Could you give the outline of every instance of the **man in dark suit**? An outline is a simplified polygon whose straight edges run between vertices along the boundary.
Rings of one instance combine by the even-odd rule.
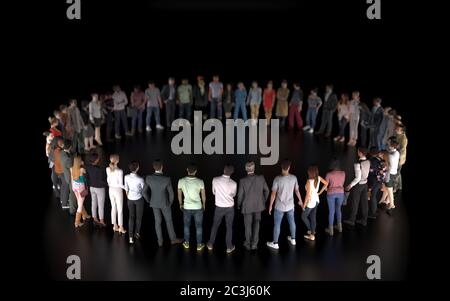
[[[161,91],[161,98],[163,101],[165,105],[166,113],[166,124],[169,130],[171,126],[171,125],[175,118],[176,100],[176,92],[175,79],[171,77],[168,81],[168,84],[164,85]]]
[[[174,229],[171,208],[174,198],[174,193],[170,177],[163,175],[163,165],[161,161],[157,160],[153,162],[153,166],[155,173],[146,177],[143,193],[145,199],[153,210],[155,221],[155,228],[158,240],[158,244],[161,248],[163,244],[163,239],[161,225],[163,215],[164,217],[171,244],[177,244],[182,242],[182,240],[177,238]]]
[[[381,125],[384,117],[384,111],[382,107],[381,106],[381,98],[375,98],[373,101],[373,106],[371,112],[371,117],[369,122],[370,124],[370,137],[369,148],[371,148],[376,147],[378,151],[380,151],[379,146],[379,142],[378,144],[377,138],[379,134]]]
[[[333,91],[333,85],[329,84],[326,87],[326,91],[325,93],[322,114],[321,125],[318,134],[325,134],[326,137],[330,137],[332,132],[333,119],[333,115],[337,108],[338,100],[336,95]]]
[[[69,211],[71,215],[75,215],[77,208],[77,203],[75,195],[72,188],[71,172],[70,169],[71,169],[73,165],[72,144],[69,140],[65,141],[64,142],[63,146],[63,150],[60,154],[61,162],[63,169],[65,183],[67,183],[69,188]]]
[[[252,160],[246,163],[245,168],[248,175],[240,180],[238,194],[238,208],[241,208],[241,211],[244,217],[245,231],[246,240],[244,243],[244,247],[248,250],[256,250],[259,238],[259,229],[261,217],[261,213],[265,208],[265,203],[269,196],[270,192],[267,183],[262,175],[256,175],[254,172],[255,168],[255,164]]]

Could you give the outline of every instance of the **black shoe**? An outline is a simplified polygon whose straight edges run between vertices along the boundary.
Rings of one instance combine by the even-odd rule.
[[[360,225],[365,227],[366,225],[367,227],[367,223],[361,220],[357,220],[356,223]]]
[[[388,215],[392,216],[393,214],[393,210],[395,209],[389,209],[386,211]]]
[[[349,220],[344,220],[343,223],[347,225],[352,226],[352,227],[355,226],[355,223]]]
[[[245,250],[250,251],[251,249],[250,245],[249,244],[245,244],[243,245],[245,249]]]
[[[158,246],[161,247],[163,246],[163,242],[158,242]]]
[[[369,215],[368,218],[374,220],[377,218],[377,215]]]
[[[140,240],[141,237],[139,233],[136,233],[134,236],[136,240]]]

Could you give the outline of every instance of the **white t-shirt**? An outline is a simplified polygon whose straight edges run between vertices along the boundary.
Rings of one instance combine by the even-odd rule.
[[[138,200],[142,198],[142,193],[144,186],[144,179],[136,174],[135,173],[131,173],[127,175],[125,175],[125,180],[124,178],[125,186],[125,191],[128,192],[128,199],[133,201]]]
[[[222,176],[214,178],[212,182],[212,191],[215,196],[215,203],[217,207],[234,207],[234,196],[236,195],[237,187],[237,183],[228,176],[222,174]]]
[[[394,175],[396,175],[398,170],[398,167],[400,156],[399,152],[396,150],[394,150],[389,152],[389,164],[390,168],[389,169],[389,174]]]
[[[117,168],[113,171],[112,172],[110,167],[107,167],[106,169],[107,177],[107,181],[109,188],[119,188],[124,189],[123,180],[123,172],[121,169]]]
[[[316,188],[314,185],[314,179],[310,179],[309,178],[308,183],[310,190],[310,199],[307,205],[308,208],[315,208],[318,204],[320,200],[319,197],[318,193],[320,184],[320,180],[319,178]]]

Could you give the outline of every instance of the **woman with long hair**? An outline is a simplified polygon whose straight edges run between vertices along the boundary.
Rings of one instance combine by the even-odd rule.
[[[330,167],[330,171],[327,173],[325,178],[328,183],[327,192],[327,201],[329,210],[328,223],[328,227],[324,230],[332,237],[334,233],[334,219],[336,215],[336,229],[338,232],[342,232],[342,216],[341,207],[343,203],[344,199],[344,194],[345,172],[341,169],[339,160],[334,160]]]
[[[119,154],[112,154],[110,157],[110,164],[106,169],[107,177],[107,181],[109,188],[109,195],[111,203],[111,222],[113,225],[113,231],[121,234],[125,234],[126,232],[123,226],[123,192],[124,188],[123,179],[123,171],[118,167],[119,159]]]
[[[84,207],[84,201],[88,193],[86,182],[86,178],[85,176],[86,172],[84,168],[82,160],[80,156],[76,156],[74,159],[72,168],[70,169],[72,181],[72,188],[74,192],[77,202],[78,207],[76,212],[75,225],[75,229],[84,225],[81,221],[81,217],[85,222],[91,218]]]
[[[315,240],[316,220],[316,210],[319,203],[319,196],[326,190],[328,185],[328,181],[319,176],[319,171],[317,166],[313,165],[308,168],[308,179],[306,185],[306,193],[305,200],[303,204],[303,208],[302,219],[306,226],[308,230],[306,235],[303,235],[305,239],[313,241]],[[323,184],[322,188],[319,193],[320,182]]]
[[[102,146],[101,133],[101,127],[103,114],[102,109],[102,102],[97,93],[93,93],[92,95],[91,93],[92,100],[90,101],[88,109],[89,113],[89,118],[90,122],[94,125],[95,128],[94,133],[95,140],[99,146]]]
[[[339,134],[338,136],[334,138],[334,141],[343,143],[344,141],[345,143],[345,131],[350,118],[350,113],[349,98],[348,94],[344,93],[342,93],[337,107],[338,111],[339,130]]]

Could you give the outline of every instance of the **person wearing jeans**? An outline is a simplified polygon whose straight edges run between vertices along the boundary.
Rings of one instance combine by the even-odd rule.
[[[110,163],[106,170],[107,177],[107,181],[109,188],[109,196],[111,204],[111,222],[113,225],[113,231],[121,234],[125,234],[126,232],[123,226],[123,191],[124,187],[123,182],[123,171],[118,168],[119,159],[119,155],[113,153],[110,157]]]
[[[328,226],[325,230],[330,236],[334,236],[334,220],[336,215],[336,229],[338,232],[342,232],[342,213],[341,209],[344,199],[344,191],[345,175],[345,171],[341,170],[339,161],[336,160],[332,163],[330,171],[326,175],[325,179],[328,183],[327,192],[327,201],[329,210],[328,221]]]
[[[256,123],[259,115],[259,111],[260,105],[262,101],[262,90],[259,86],[258,88],[258,83],[254,80],[250,89],[248,93],[247,101],[247,105],[250,105],[251,117],[253,123]]]
[[[131,173],[125,176],[124,181],[125,191],[128,199],[129,219],[129,243],[132,244],[134,243],[134,238],[139,239],[143,213],[144,209],[144,201],[142,193],[144,186],[144,179],[137,174],[139,168],[139,164],[134,161],[130,163],[129,168]]]
[[[208,99],[210,103],[210,118],[216,118],[216,114],[217,112],[217,117],[218,119],[222,119],[222,97],[224,89],[223,85],[224,84],[219,81],[219,77],[218,75],[214,75],[213,77],[213,81],[209,83],[208,95]]]
[[[306,192],[305,201],[302,207],[303,208],[303,212],[301,216],[303,221],[308,229],[307,234],[303,236],[305,239],[313,241],[315,240],[316,226],[316,217],[317,207],[319,203],[319,196],[327,189],[328,183],[326,180],[319,176],[319,171],[317,166],[310,166],[308,169],[308,180],[306,184]],[[319,193],[319,188],[321,183],[323,184],[322,188]]]
[[[160,92],[153,81],[149,81],[148,86],[145,92],[145,100],[147,105],[146,122],[146,130],[147,132],[151,131],[151,127],[152,115],[155,115],[156,127],[158,129],[165,129],[161,124],[160,119],[160,109],[162,109],[163,104]]]
[[[68,117],[67,122],[69,128],[72,135],[70,138],[72,142],[73,149],[76,153],[80,154],[84,152],[83,135],[83,130],[85,125],[82,119],[80,111],[77,105],[77,100],[75,99],[70,100],[70,105],[66,112]]]
[[[173,187],[172,185],[171,178],[163,174],[163,163],[159,160],[155,160],[153,163],[154,174],[147,176],[145,180],[145,184],[143,192],[143,195],[145,199],[149,204],[153,211],[155,224],[155,229],[157,236],[159,247],[163,246],[163,237],[161,225],[164,217],[169,238],[172,245],[177,244],[183,241],[177,238],[174,230],[171,207],[173,203],[174,197]]]
[[[234,93],[235,99],[235,103],[233,119],[237,120],[239,116],[239,112],[241,112],[243,121],[247,121],[247,111],[246,107],[247,91],[243,83],[244,82],[239,82],[237,86],[237,88]]]
[[[281,164],[281,174],[275,178],[272,187],[272,192],[270,197],[269,214],[272,215],[272,210],[275,204],[274,217],[273,242],[267,242],[267,246],[274,249],[279,249],[278,242],[280,233],[280,229],[283,216],[286,213],[290,229],[290,234],[287,238],[291,245],[296,245],[296,226],[294,216],[294,201],[293,194],[295,193],[298,199],[298,204],[302,207],[302,201],[296,176],[289,173],[291,164],[290,160],[284,160]]]
[[[86,170],[87,184],[88,184],[91,196],[91,207],[93,219],[94,223],[102,227],[107,227],[104,219],[105,189],[107,187],[105,169],[100,166],[100,156],[96,153],[94,153],[89,156],[89,164],[86,165]]]
[[[191,119],[191,118],[193,99],[192,87],[189,83],[188,79],[182,79],[182,83],[181,84],[177,89],[177,102],[179,106],[179,118],[183,118],[189,121],[190,123]]]
[[[196,177],[197,168],[194,164],[190,164],[187,168],[187,176],[179,180],[178,185],[178,200],[180,205],[180,209],[183,211],[184,231],[184,238],[183,247],[188,250],[190,246],[190,226],[193,217],[195,221],[196,234],[197,251],[200,251],[204,249],[202,225],[203,223],[203,215],[205,208],[206,197],[204,181]]]
[[[113,109],[114,113],[115,129],[115,139],[121,139],[120,131],[122,126],[127,136],[132,136],[131,132],[129,132],[127,116],[126,111],[126,106],[128,103],[128,99],[125,93],[121,90],[120,86],[117,85],[113,87],[114,92],[112,98],[114,103],[114,107]]]
[[[349,98],[348,94],[344,93],[343,93],[339,102],[337,107],[338,109],[339,132],[339,135],[334,138],[334,141],[342,143],[345,142],[345,132],[350,116],[350,111]]]
[[[379,196],[382,186],[385,181],[387,177],[387,171],[388,161],[385,161],[385,156],[383,152],[380,151],[379,152],[375,146],[371,152],[370,160],[369,158],[371,164],[368,179],[368,183],[370,199],[368,218],[372,219],[376,219],[377,215],[377,211]]]
[[[333,91],[333,84],[328,84],[325,89],[324,103],[322,113],[321,125],[318,134],[325,134],[326,137],[330,137],[332,132],[333,122],[333,116],[335,111],[336,111],[338,100],[336,95]]]
[[[217,232],[223,218],[225,218],[226,224],[226,236],[227,254],[231,253],[236,249],[232,242],[232,229],[234,217],[234,200],[237,190],[237,183],[233,180],[230,177],[234,170],[233,166],[229,165],[225,165],[223,175],[219,177],[215,177],[212,182],[212,192],[215,196],[215,205],[216,205],[211,233],[209,241],[207,245],[208,250],[212,250],[216,238]]]
[[[172,123],[173,122],[175,118],[176,104],[176,91],[175,80],[172,76],[168,80],[168,84],[164,85],[161,91],[161,98],[165,106],[166,112],[166,124],[168,128],[170,128]]]
[[[131,105],[133,112],[131,126],[131,131],[134,136],[137,127],[139,133],[140,133],[144,130],[142,129],[143,123],[143,115],[146,105],[146,100],[144,92],[141,89],[139,85],[136,85],[130,97]]]
[[[319,110],[322,105],[322,101],[320,97],[317,96],[318,88],[313,88],[315,89],[312,89],[309,96],[308,97],[308,108],[306,118],[306,126],[302,129],[308,132],[313,134],[316,123],[317,114]]]

